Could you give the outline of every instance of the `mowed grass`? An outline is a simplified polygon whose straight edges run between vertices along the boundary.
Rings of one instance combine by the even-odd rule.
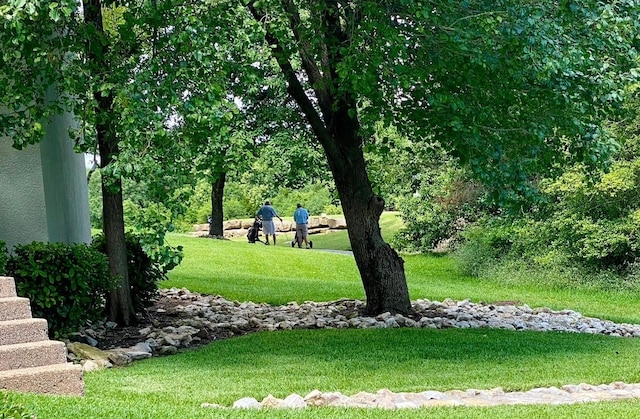
[[[270,394],[282,399],[293,392],[304,396],[314,389],[352,395],[362,391],[375,392],[384,387],[396,392],[501,387],[507,391],[526,390],[540,386],[560,386],[568,383],[636,382],[640,381],[640,340],[562,333],[513,332],[497,330],[431,330],[397,329],[393,330],[321,330],[264,332],[218,342],[173,356],[136,362],[131,367],[114,369],[85,375],[86,394],[84,398],[21,395],[17,400],[42,418],[126,418],[290,417],[313,418],[354,417],[386,418],[511,417],[607,417],[617,411],[625,417],[640,406],[636,401],[568,406],[505,406],[488,409],[468,408],[436,408],[418,411],[400,411],[345,409],[308,409],[304,411],[280,411],[252,412],[201,408],[201,403],[215,403],[229,407],[235,400],[249,396],[260,400]]]
[[[311,250],[292,248],[289,242],[280,238],[277,246],[266,246],[260,243],[253,244],[236,240],[217,240],[174,234],[169,236],[170,244],[185,246],[185,256],[181,265],[169,273],[169,280],[162,283],[161,287],[184,287],[195,292],[220,295],[232,300],[262,302],[279,305],[292,301],[331,301],[343,298],[365,299],[363,287],[353,256],[317,248]],[[603,291],[585,288],[541,288],[534,277],[515,283],[460,275],[450,256],[428,255],[403,255],[411,300],[426,299],[441,301],[447,298],[480,302],[514,301],[534,307],[550,307],[557,310],[570,309],[578,311],[586,316],[603,318],[626,323],[640,323],[640,293]],[[326,234],[327,237],[347,232]]]
[[[263,398],[270,394],[282,398],[294,392],[304,396],[314,389],[352,395],[362,391],[376,392],[384,387],[396,392],[500,387],[508,391],[583,383],[640,382],[640,339],[566,333],[516,332],[490,329],[442,330],[401,329],[381,330],[304,330],[258,333],[217,342],[171,356],[136,362],[130,367],[85,374],[86,395],[82,398],[29,395],[17,395],[17,401],[42,418],[395,418],[591,418],[636,417],[640,402],[633,400],[560,406],[503,406],[488,408],[431,408],[419,411],[317,408],[300,411],[247,411],[201,408],[201,403],[215,403],[226,406],[243,397]],[[243,241],[216,240],[169,235],[170,244],[186,246],[183,264],[172,272],[163,287],[185,287],[193,291],[220,295],[233,300],[283,304],[290,301],[327,301],[342,298],[364,298],[361,281],[352,256],[316,250],[293,249],[284,239],[278,246],[251,245]],[[536,285],[535,279],[514,283],[460,276],[449,256],[405,255],[405,269],[412,299],[425,298],[440,300],[448,298],[491,302],[509,300],[536,306],[577,309],[585,314],[640,323],[638,297],[631,293],[600,293],[584,289],[546,289]]]

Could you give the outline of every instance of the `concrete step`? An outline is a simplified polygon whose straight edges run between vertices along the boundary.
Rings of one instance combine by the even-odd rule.
[[[0,321],[0,345],[7,345],[48,340],[48,327],[46,319],[39,319],[25,319]]]
[[[82,372],[82,366],[70,363],[60,364],[36,367],[5,371],[0,371],[0,390],[5,390],[43,394],[70,395],[82,396],[84,392],[84,388]]]
[[[0,276],[0,298],[7,297],[13,297],[17,296],[14,279],[11,277]]]
[[[23,319],[27,319],[32,317],[30,303],[28,298],[16,297],[5,297],[0,299],[0,321]]]
[[[59,341],[46,341],[24,343],[0,346],[0,371],[58,364],[63,364],[67,362],[67,351],[64,343]]]

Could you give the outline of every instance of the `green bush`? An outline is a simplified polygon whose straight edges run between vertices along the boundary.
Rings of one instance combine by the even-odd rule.
[[[326,207],[334,203],[329,189],[326,185],[319,183],[308,185],[301,189],[295,189],[281,188],[276,197],[264,197],[270,200],[281,216],[292,217],[297,207],[297,203],[300,203],[308,210],[310,215],[319,215],[324,212]]]
[[[0,391],[0,418],[5,419],[35,419],[36,415],[30,412],[24,407],[16,403],[11,395],[3,391]]]
[[[467,229],[462,233],[463,245],[458,247],[454,253],[459,269],[466,274],[471,275],[478,276],[482,274],[488,266],[494,265],[498,260],[513,252],[515,229],[514,224],[506,222],[501,224],[500,219],[485,219],[475,225]]]
[[[465,180],[462,172],[456,169],[443,167],[442,171],[428,178],[423,179],[417,190],[412,195],[399,197],[395,201],[402,215],[405,226],[393,240],[393,246],[404,251],[419,252],[426,252],[431,250],[444,240],[450,240],[450,246],[456,244],[460,234],[468,223],[476,221],[487,210],[487,206],[483,200],[483,192],[481,187],[475,183]]]
[[[6,247],[6,243],[4,241],[0,240],[0,275],[4,275],[6,272],[6,265],[8,258],[8,252]]]
[[[107,260],[104,255],[84,244],[71,244],[34,242],[30,244],[15,246],[13,255],[8,258],[7,273],[15,278],[18,295],[30,298],[33,316],[48,319],[49,335],[58,337],[77,329],[88,320],[93,321],[103,318],[105,305],[104,295],[112,288],[113,282],[109,275]]]
[[[159,282],[166,279],[166,270],[159,264],[153,261],[144,250],[140,237],[132,233],[126,233],[126,242],[129,283],[131,291],[131,298],[136,312],[143,312],[145,308],[152,305],[157,292]],[[106,247],[104,235],[101,234],[94,236],[92,246],[99,252],[106,252]]]

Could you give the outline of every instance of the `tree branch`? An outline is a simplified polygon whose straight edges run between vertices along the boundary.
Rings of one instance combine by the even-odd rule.
[[[265,23],[265,39],[272,49],[272,54],[282,71],[287,83],[287,91],[294,99],[309,122],[314,133],[324,146],[329,144],[330,137],[325,124],[311,101],[305,92],[303,87],[297,77],[294,69],[283,49],[280,41]],[[266,13],[255,6],[255,1],[251,1],[246,5],[254,19],[258,22],[266,22]]]

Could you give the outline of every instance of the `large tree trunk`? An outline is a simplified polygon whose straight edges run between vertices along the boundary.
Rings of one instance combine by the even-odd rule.
[[[211,193],[211,205],[212,203],[211,222],[209,228],[209,235],[217,237],[223,237],[223,202],[224,190],[226,179],[226,172],[221,172],[212,184]]]
[[[109,320],[122,325],[128,325],[136,323],[135,311],[133,306],[128,276],[127,256],[121,179],[102,175],[103,212],[103,229],[110,274],[120,279],[116,288],[111,292],[108,299],[109,305]],[[108,122],[109,118],[105,118],[105,123],[97,123],[98,142],[101,159],[101,167],[105,167],[113,161],[113,156],[118,154],[117,142],[113,135]],[[112,96],[104,97],[97,93],[98,104],[100,113],[110,110],[113,100]]]
[[[135,311],[132,302],[128,276],[121,179],[108,176],[103,172],[102,181],[103,207],[103,229],[110,274],[120,280],[115,290],[111,292],[108,299],[109,303],[109,319],[121,325],[128,325],[136,323]],[[114,99],[113,94],[96,90],[93,95],[97,102],[96,110],[96,129],[102,169],[107,167],[119,153],[118,142],[113,129],[111,116]],[[97,33],[105,37],[102,21],[101,0],[86,0],[83,4],[85,23],[94,26]],[[107,49],[106,44],[97,39],[94,44],[88,46],[87,57],[93,68],[102,70],[109,67],[106,61]]]
[[[341,202],[348,228],[348,233],[355,260],[364,286],[367,302],[366,309],[368,314],[378,314],[386,312],[406,314],[412,314],[412,309],[404,269],[404,261],[382,238],[380,230],[379,220],[384,208],[384,200],[374,193],[369,179],[358,133],[358,124],[346,115],[335,114],[336,118],[335,128],[331,133],[331,138],[323,144],[334,178]]]

